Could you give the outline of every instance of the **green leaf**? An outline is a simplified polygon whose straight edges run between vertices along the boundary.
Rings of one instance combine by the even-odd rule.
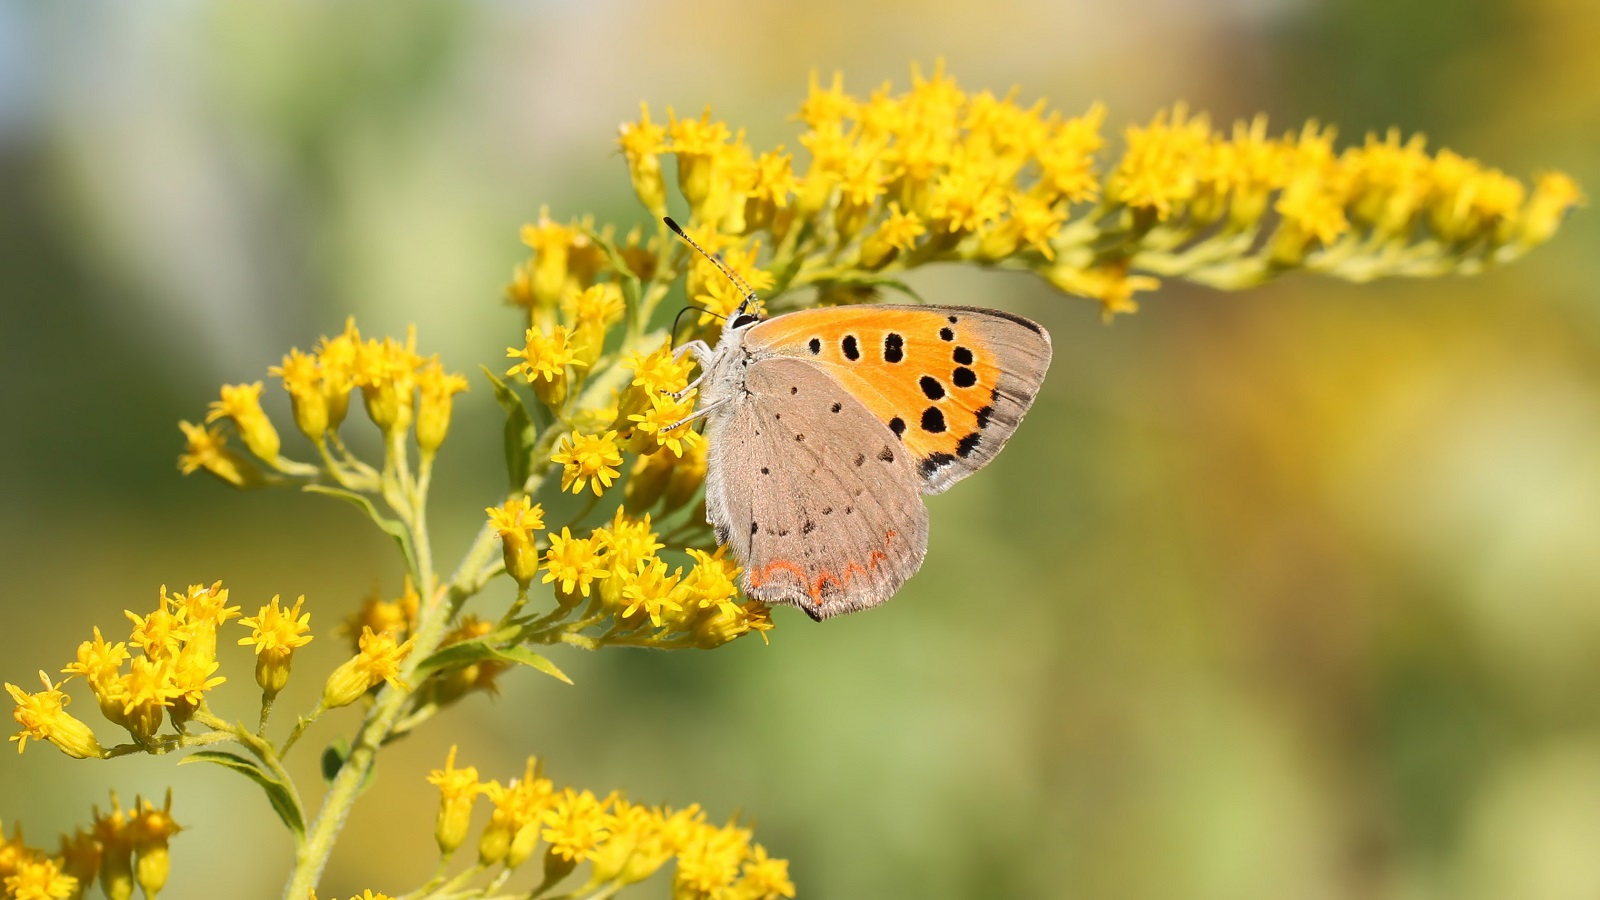
[[[498,651],[499,658],[512,662],[531,667],[569,685],[573,684],[570,678],[549,660],[541,655],[523,646],[518,645]]]
[[[344,500],[360,509],[383,531],[395,539],[411,572],[417,572],[417,565],[409,531],[399,521],[383,516],[368,498],[361,494],[345,489],[324,485],[308,484],[301,487],[304,492],[320,494]]]
[[[489,369],[485,366],[482,371],[491,382],[496,399],[506,412],[507,416],[504,428],[504,454],[510,486],[513,490],[520,490],[527,481],[531,464],[531,450],[536,437],[536,431],[525,405],[520,397]]]
[[[343,766],[350,752],[350,745],[348,740],[344,738],[339,738],[332,741],[324,751],[320,759],[321,773],[325,781],[331,783]]]
[[[500,661],[529,666],[568,684],[573,683],[569,677],[546,658],[520,645],[504,648],[493,646],[492,641],[509,637],[505,630],[483,637],[452,644],[439,650],[419,664],[416,670],[417,677],[427,677],[437,672],[454,670],[482,661]]]
[[[331,783],[348,760],[351,750],[350,742],[344,738],[337,738],[324,751],[320,759],[321,772],[325,781]],[[375,757],[358,787],[358,793],[364,793],[375,780],[376,766]]]
[[[285,825],[293,832],[297,839],[303,841],[305,837],[304,816],[297,799],[291,787],[279,780],[255,761],[235,754],[221,751],[197,751],[179,760],[179,765],[197,762],[210,762],[241,773],[263,788],[273,808]]]

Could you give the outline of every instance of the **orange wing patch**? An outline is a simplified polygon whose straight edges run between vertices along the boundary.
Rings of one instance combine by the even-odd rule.
[[[982,315],[972,310],[943,308],[865,306],[812,309],[783,315],[752,327],[746,344],[753,349],[813,360],[824,368],[902,441],[926,469],[966,456],[977,447],[992,411],[1001,373],[996,353],[981,337],[977,328],[963,326],[963,317]]]

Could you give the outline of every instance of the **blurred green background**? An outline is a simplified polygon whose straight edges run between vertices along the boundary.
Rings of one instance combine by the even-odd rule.
[[[386,754],[324,881],[323,896],[410,889],[432,870],[435,791],[422,780],[455,742],[486,777],[511,778],[537,752],[557,781],[749,817],[810,898],[1575,898],[1600,894],[1600,329],[1593,211],[1524,262],[1475,278],[1355,286],[1300,277],[1236,296],[1168,283],[1137,315],[1103,327],[1095,304],[1063,297],[1022,276],[931,269],[913,281],[930,301],[1001,306],[1039,318],[1053,332],[1058,358],[1034,413],[996,465],[931,503],[934,538],[925,569],[887,608],[818,625],[783,609],[770,648],[750,639],[714,653],[555,652],[576,688],[521,672],[496,700],[476,696]],[[498,298],[537,210],[640,222],[613,139],[642,99],[747,125],[753,145],[789,144],[809,69],[840,70],[859,93],[942,55],[963,87],[1044,97],[1069,113],[1106,100],[1112,132],[1179,98],[1226,120],[1267,111],[1277,132],[1315,116],[1350,138],[1395,124],[1526,178],[1547,166],[1600,186],[1600,6],[1591,0],[1225,0],[735,3],[349,2],[5,3],[0,12],[0,568],[5,574],[0,677],[20,684],[61,667],[93,624],[122,633],[122,609],[151,607],[157,587],[223,579],[248,612],[275,593],[306,594],[317,634],[280,709],[305,708],[345,646],[327,632],[375,582],[392,597],[400,574],[382,538],[342,504],[284,493],[241,494],[176,472],[177,419],[202,416],[219,383],[256,380],[291,344],[305,348],[353,312],[370,335],[419,326],[421,349],[470,374],[519,338],[519,316]],[[75,762],[47,748],[0,757],[0,819],[49,844],[107,794],[177,792],[172,899],[277,897],[292,848],[255,788],[218,768],[173,768],[173,758]],[[480,378],[461,404],[435,487],[436,543],[453,561],[499,490],[498,412]],[[221,713],[252,717],[256,698],[246,648],[225,649]],[[349,710],[314,729],[312,744],[349,731]],[[304,784],[317,784],[310,755],[294,761]]]

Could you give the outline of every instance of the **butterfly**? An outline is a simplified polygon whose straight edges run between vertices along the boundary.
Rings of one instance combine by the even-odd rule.
[[[926,552],[929,518],[920,494],[937,494],[986,465],[1004,446],[1033,402],[1051,360],[1051,340],[1043,327],[1021,316],[984,308],[874,304],[807,309],[764,319],[753,312],[759,301],[746,286],[746,298],[724,324],[715,348],[696,340],[677,349],[698,359],[702,373],[690,387],[700,391],[693,417],[707,420],[706,515],[718,543],[728,545],[743,568],[742,585],[748,595],[767,603],[795,605],[816,620],[880,605],[920,568]],[[708,255],[737,284],[743,281]],[[699,250],[669,218],[668,225]]]

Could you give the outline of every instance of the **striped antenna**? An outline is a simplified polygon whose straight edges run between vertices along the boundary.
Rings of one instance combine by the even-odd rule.
[[[759,306],[760,301],[754,290],[735,272],[722,262],[720,258],[707,252],[695,241],[670,217],[664,217],[665,224],[680,238],[714,265],[725,276],[743,292],[743,298],[739,306],[728,319],[736,319],[748,309]]]

